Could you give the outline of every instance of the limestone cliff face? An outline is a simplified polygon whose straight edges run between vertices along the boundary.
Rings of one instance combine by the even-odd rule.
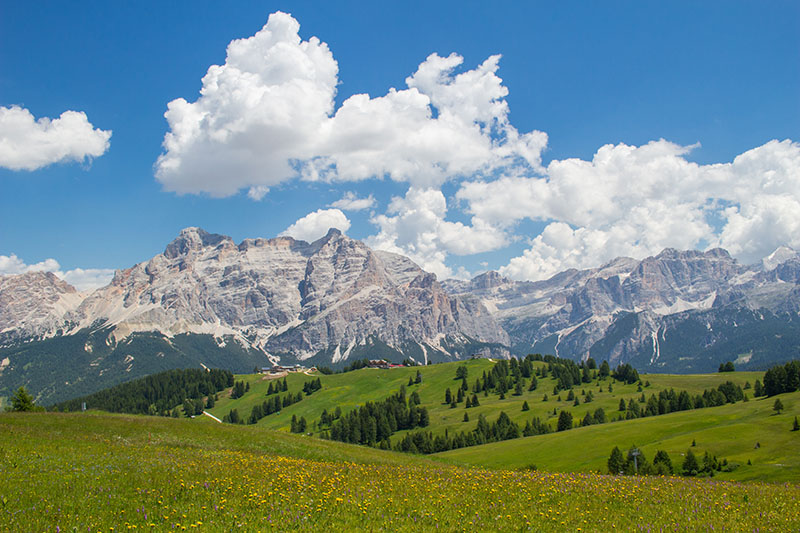
[[[276,358],[285,353],[301,360],[325,351],[335,361],[345,359],[354,348],[375,340],[398,349],[411,343],[448,354],[441,340],[446,338],[508,345],[508,336],[478,301],[447,295],[433,275],[425,272],[405,257],[375,251],[333,229],[326,236],[311,244],[286,237],[246,240],[237,245],[227,236],[210,234],[198,228],[187,228],[158,256],[117,273],[110,284],[84,297],[65,298],[76,291],[50,274],[27,275],[23,278],[1,278],[6,288],[0,290],[0,324],[14,325],[19,332],[42,334],[68,327],[73,331],[102,321],[114,327],[113,337],[119,341],[134,332],[156,331],[170,335],[185,333],[212,334],[220,338],[231,335],[244,345],[261,349]]]
[[[45,336],[66,326],[64,318],[69,311],[75,309],[83,297],[76,289],[49,272],[30,272],[17,275],[0,276],[0,346],[26,338],[36,338]]]
[[[765,311],[775,315],[778,324],[785,323],[787,332],[796,329],[794,323],[800,309],[800,255],[783,246],[759,264],[747,267],[738,263],[724,250],[715,249],[704,252],[667,249],[656,256],[639,261],[620,257],[596,269],[564,271],[550,279],[536,282],[519,282],[504,278],[495,272],[485,273],[469,282],[445,281],[444,286],[454,294],[476,297],[496,316],[511,337],[512,349],[519,353],[538,351],[574,358],[608,359],[612,364],[634,360],[641,368],[661,368],[682,372],[681,361],[689,361],[698,353],[714,349],[735,338],[741,345],[741,335],[761,330]],[[726,357],[736,359],[732,344]],[[773,323],[770,328],[783,328]]]
[[[542,352],[573,358],[607,359],[610,363],[633,362],[643,370],[706,371],[692,358],[708,362],[716,356],[764,365],[768,358],[797,357],[800,338],[800,254],[784,246],[755,266],[740,265],[721,248],[705,252],[668,250],[642,261],[621,257],[595,269],[564,271],[543,282],[518,282],[489,271],[469,281],[438,281],[406,257],[373,249],[334,230],[312,244],[290,238],[248,239],[238,244],[228,237],[188,227],[157,256],[117,273],[109,285],[86,295],[47,272],[0,277],[0,347],[102,326],[112,329],[107,342],[118,343],[137,332],[152,332],[172,338],[179,334],[211,334],[220,346],[231,340],[285,362],[315,357],[314,363],[335,363],[353,357],[388,355],[380,350],[421,360],[462,358],[476,353],[497,356]]]

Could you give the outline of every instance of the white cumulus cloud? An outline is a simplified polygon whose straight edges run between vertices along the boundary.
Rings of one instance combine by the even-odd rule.
[[[109,147],[110,131],[95,129],[84,112],[64,111],[56,120],[44,117],[37,120],[29,110],[18,106],[4,107],[0,106],[0,166],[8,169],[33,171],[54,163],[73,161],[79,162],[103,155]]]
[[[59,263],[55,259],[49,258],[34,264],[27,264],[20,258],[13,253],[8,256],[0,254],[0,275],[13,275],[31,272],[51,272],[79,290],[95,289],[107,285],[112,279],[115,271],[111,269],[86,269],[78,268],[66,271],[62,271]]]
[[[299,36],[299,23],[287,13],[272,13],[264,27],[253,36],[229,43],[225,65],[212,65],[203,79],[199,98],[193,103],[181,98],[171,101],[165,115],[170,129],[162,143],[165,150],[156,163],[156,177],[168,190],[180,193],[206,193],[220,198],[248,187],[253,198],[261,198],[268,187],[299,177],[309,180],[359,180],[384,177],[422,187],[434,187],[452,178],[490,173],[510,167],[539,170],[547,136],[541,132],[519,133],[508,121],[507,91],[497,73],[499,56],[492,56],[476,68],[456,74],[464,59],[455,53],[444,58],[432,53],[406,81],[407,89],[390,89],[384,96],[352,95],[334,110],[334,99],[338,82],[338,66],[326,44],[314,37],[304,41]]]
[[[320,209],[305,216],[299,219],[280,234],[283,236],[289,236],[295,239],[312,242],[322,237],[333,227],[345,233],[350,227],[350,221],[344,213],[338,209]]]
[[[473,217],[470,225],[445,220],[447,209],[446,198],[439,189],[419,189],[412,187],[404,197],[394,197],[386,214],[373,217],[372,222],[378,226],[380,232],[366,239],[367,244],[374,248],[407,255],[424,269],[434,273],[441,279],[454,276],[454,271],[446,264],[447,254],[468,255],[497,249],[507,244],[505,234],[477,217]]]
[[[331,203],[328,207],[332,207],[344,210],[357,211],[368,209],[374,207],[376,203],[374,196],[371,194],[365,198],[361,198],[352,191],[347,191],[340,199]]]
[[[782,244],[800,249],[800,145],[789,140],[768,142],[725,163],[701,165],[688,160],[694,146],[682,146],[662,139],[639,146],[610,144],[600,147],[590,160],[570,158],[541,163],[549,137],[542,131],[519,132],[509,121],[508,91],[498,74],[500,55],[492,55],[471,69],[458,54],[428,56],[405,81],[405,87],[391,88],[379,95],[353,94],[336,107],[335,100],[339,78],[338,65],[328,45],[316,38],[301,39],[299,23],[289,14],[276,12],[256,35],[230,42],[224,64],[211,66],[202,80],[199,98],[192,102],[180,97],[170,102],[165,115],[169,126],[154,172],[167,191],[226,197],[246,189],[250,198],[260,201],[272,188],[291,180],[339,182],[388,179],[409,184],[405,196],[394,198],[385,213],[371,215],[377,232],[366,240],[373,247],[405,254],[441,277],[466,274],[449,266],[448,258],[501,249],[511,241],[527,238],[529,248],[500,269],[516,279],[542,279],[566,268],[589,268],[621,255],[640,258],[670,247],[682,249],[723,246],[742,262],[753,263]],[[292,224],[285,233],[308,241],[319,237],[331,227],[347,230],[351,224],[343,212],[374,208],[376,200],[349,192],[340,199]],[[520,236],[517,229],[525,218],[542,224],[545,230],[537,235]],[[459,183],[454,203],[449,206],[441,189],[449,182]]]
[[[469,212],[499,227],[510,227],[523,218],[547,222],[544,232],[530,240],[531,246],[524,254],[511,260],[500,272],[518,279],[541,279],[567,268],[583,268],[595,266],[620,255],[640,258],[657,253],[667,246],[682,249],[722,246],[744,263],[754,263],[781,245],[797,246],[800,241],[800,145],[789,141],[773,141],[737,156],[732,163],[701,165],[686,160],[686,155],[695,147],[683,147],[660,139],[639,147],[621,144],[602,146],[590,162],[577,159],[553,160],[542,177],[505,177],[492,181],[477,181],[462,184],[456,196],[467,203]]]

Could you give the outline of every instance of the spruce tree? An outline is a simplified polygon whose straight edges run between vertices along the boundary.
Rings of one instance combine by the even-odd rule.
[[[20,386],[11,399],[12,406],[12,410],[18,412],[27,412],[35,410],[35,406],[33,396],[29,394],[24,386]]]
[[[653,460],[653,465],[656,469],[656,473],[660,475],[668,475],[673,473],[673,468],[671,460],[667,452],[662,450],[658,450]]]
[[[625,460],[623,455],[620,449],[615,446],[611,453],[607,463],[609,474],[616,475],[622,472],[625,464]]]
[[[522,411],[529,411],[530,409],[530,408],[527,401],[524,401],[522,407]]]
[[[683,473],[687,476],[693,476],[697,474],[699,467],[696,457],[690,449],[686,453],[682,466]]]
[[[464,413],[463,422],[468,422],[469,420],[469,416],[467,412]]]
[[[557,424],[557,431],[563,431],[568,430],[572,428],[573,420],[572,414],[566,410],[562,410],[559,415],[559,418]]]
[[[776,399],[773,405],[773,410],[778,414],[780,414],[784,407],[780,399],[776,398]]]
[[[792,431],[796,431],[800,430],[800,424],[798,423],[798,419],[796,415],[794,419]]]
[[[444,403],[446,404],[450,404],[452,401],[452,394],[450,388],[447,388],[445,392],[445,399]]]

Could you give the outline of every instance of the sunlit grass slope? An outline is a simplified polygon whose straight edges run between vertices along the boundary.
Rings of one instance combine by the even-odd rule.
[[[750,401],[641,419],[614,422],[562,432],[445,452],[442,456],[450,460],[479,466],[518,468],[535,465],[540,469],[556,471],[603,471],[611,450],[615,445],[626,451],[632,445],[640,446],[651,461],[656,450],[667,450],[676,466],[682,461],[682,455],[694,439],[699,443],[694,453],[706,452],[742,465],[732,472],[720,474],[723,479],[777,481],[800,480],[800,432],[790,432],[793,416],[800,413],[800,403],[788,395],[786,412],[772,417],[772,399],[752,399],[753,388],[744,390]],[[643,393],[647,397],[665,389],[686,390],[693,396],[728,381],[744,387],[764,377],[761,372],[733,372],[696,375],[641,375],[641,382],[650,384],[639,392],[637,383],[628,385],[609,378],[575,386],[573,392],[580,404],[568,399],[568,391],[553,392],[555,381],[551,378],[540,379],[537,389],[515,397],[510,391],[502,401],[496,394],[478,394],[480,407],[465,409],[463,401],[454,409],[444,403],[445,390],[449,387],[454,395],[461,382],[455,379],[456,368],[462,363],[468,367],[469,396],[476,379],[495,364],[483,358],[464,362],[395,369],[367,369],[332,375],[288,374],[289,392],[301,391],[304,382],[319,378],[324,388],[299,402],[260,420],[257,426],[288,431],[292,416],[307,418],[311,434],[320,435],[313,425],[325,408],[331,413],[338,406],[345,412],[368,401],[380,400],[406,386],[407,395],[417,391],[430,414],[431,425],[426,429],[435,435],[473,430],[481,413],[491,422],[503,411],[522,427],[535,416],[547,421],[554,430],[561,410],[571,411],[576,424],[588,413],[602,407],[610,421],[620,417],[619,402],[639,401]],[[250,382],[250,393],[233,401],[224,393],[212,412],[220,418],[235,407],[246,420],[253,405],[264,401],[270,378],[256,374],[236,377]],[[409,378],[414,379],[418,370],[422,373],[422,384],[408,385]],[[402,438],[404,431],[393,435],[393,443]],[[594,399],[586,404],[585,399],[590,392]],[[523,402],[527,402],[530,409],[522,412]],[[465,411],[470,421],[463,421]]]
[[[345,412],[368,401],[379,401],[400,390],[405,385],[408,396],[415,391],[419,393],[422,404],[429,410],[431,423],[429,430],[435,434],[473,429],[479,415],[484,414],[490,421],[503,411],[514,421],[522,425],[534,415],[549,421],[554,429],[559,410],[569,410],[577,422],[588,413],[602,407],[608,416],[616,416],[620,399],[628,400],[641,397],[636,384],[626,385],[609,378],[575,386],[574,392],[582,403],[575,407],[572,400],[567,400],[568,391],[553,394],[554,381],[551,377],[540,379],[538,388],[534,391],[525,390],[521,396],[513,396],[510,391],[502,401],[494,393],[487,396],[478,393],[479,407],[465,409],[462,401],[455,410],[444,404],[445,390],[449,387],[454,396],[462,381],[454,379],[456,368],[463,363],[468,369],[468,384],[470,397],[475,380],[490,370],[494,363],[486,359],[476,359],[463,362],[391,369],[365,369],[334,375],[290,373],[287,378],[290,393],[301,391],[304,382],[319,378],[324,388],[303,400],[259,421],[258,425],[275,429],[288,429],[292,416],[305,417],[309,424],[318,419],[324,408],[331,412],[338,406]],[[697,395],[728,380],[742,386],[764,377],[761,372],[733,372],[729,373],[694,375],[641,375],[642,381],[651,383],[642,391],[647,397],[664,389],[686,390]],[[210,412],[220,419],[234,407],[245,420],[255,404],[264,402],[271,378],[263,375],[242,375],[235,378],[250,383],[251,390],[244,397],[232,400],[225,393]],[[408,386],[409,378],[415,378],[417,370],[422,373],[423,383]],[[583,403],[583,391],[591,392],[594,398],[591,403]],[[531,410],[523,413],[522,406],[526,400]],[[462,422],[465,410],[469,414],[470,422]],[[752,398],[752,390],[747,390],[748,395]]]
[[[796,483],[800,478],[800,432],[791,431],[794,417],[800,415],[800,392],[778,395],[786,409],[779,415],[773,411],[774,398],[760,399],[717,407],[673,413],[660,416],[586,427],[558,433],[517,439],[445,452],[436,455],[455,462],[498,468],[519,468],[533,465],[551,471],[607,471],[606,464],[614,445],[625,451],[636,444],[651,462],[657,450],[668,451],[674,466],[679,467],[687,450],[696,442],[692,452],[701,457],[705,452],[741,465],[734,471],[717,473],[717,479],[751,480],[755,479]]]
[[[24,413],[0,415],[0,531],[118,531],[127,529],[225,531],[540,531],[681,530],[792,531],[800,528],[800,490],[797,486],[754,483],[743,484],[671,478],[628,478],[596,475],[472,469],[438,463],[424,458],[328,442],[259,428],[216,424],[209,419],[179,420],[152,417],[93,414]]]

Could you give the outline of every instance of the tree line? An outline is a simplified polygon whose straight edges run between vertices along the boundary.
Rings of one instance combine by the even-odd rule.
[[[777,365],[768,369],[765,373],[763,379],[763,390],[758,390],[760,385],[757,381],[756,392],[756,396],[772,396],[783,393],[792,392],[800,390],[800,361],[794,360],[782,365]]]
[[[217,369],[206,370],[202,369],[174,369],[131,381],[85,396],[56,404],[51,409],[59,411],[80,411],[84,402],[87,408],[119,413],[169,416],[175,407],[183,404],[186,399],[202,401],[203,397],[212,396],[219,391],[234,385],[234,377],[230,371]]]
[[[304,393],[308,396],[321,389],[322,385],[319,378],[304,383],[302,392],[292,393],[288,391],[288,383],[286,378],[274,382],[270,382],[266,395],[267,399],[262,402],[253,406],[249,416],[246,420],[241,416],[236,408],[231,409],[223,418],[223,422],[237,424],[255,424],[263,418],[272,414],[280,412],[282,409],[301,401],[304,397]],[[292,426],[292,432],[304,432],[305,428],[305,423],[301,431],[297,431],[296,420],[294,420]],[[281,397],[279,392],[289,392]],[[249,392],[249,383],[245,389]]]
[[[718,460],[716,456],[711,455],[706,451],[702,458],[698,459],[691,449],[688,449],[680,466],[680,470],[673,466],[672,460],[666,451],[657,450],[652,463],[648,461],[644,453],[635,446],[631,447],[625,455],[616,445],[611,453],[607,463],[608,472],[613,475],[667,475],[680,474],[686,476],[708,476],[713,477],[715,473],[723,471],[729,472],[740,466],[736,463],[728,463],[727,459]],[[696,446],[693,441],[692,446]]]
[[[415,390],[407,400],[405,387],[401,387],[400,391],[380,402],[368,402],[364,405],[336,418],[331,418],[325,411],[319,422],[319,428],[329,427],[322,432],[322,437],[343,442],[388,448],[390,436],[397,431],[429,426],[429,415],[426,408],[420,406],[420,398]]]

